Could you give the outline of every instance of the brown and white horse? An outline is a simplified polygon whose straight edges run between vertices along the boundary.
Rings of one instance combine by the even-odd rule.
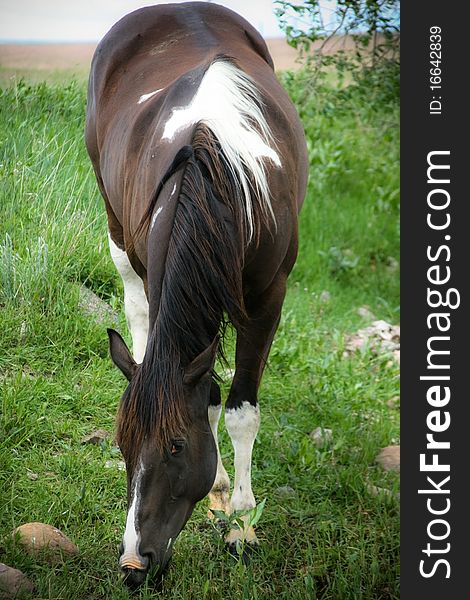
[[[130,586],[141,584],[151,566],[163,572],[170,558],[173,544],[198,502],[209,493],[211,508],[227,511],[249,509],[256,505],[251,485],[251,456],[260,421],[257,392],[285,297],[286,281],[297,255],[297,221],[307,182],[307,158],[304,134],[295,109],[274,75],[273,63],[263,39],[249,23],[230,10],[214,4],[195,2],[142,8],[121,19],[102,40],[94,54],[89,81],[86,144],[107,209],[111,255],[124,283],[125,310],[133,344],[133,357],[119,334],[109,329],[111,357],[130,382],[121,401],[118,417],[118,441],[127,464],[128,511],[119,564]],[[228,321],[237,329],[236,369],[225,409],[225,424],[234,446],[235,478],[233,494],[218,450],[217,429],[221,411],[221,395],[213,369],[220,339]],[[226,541],[233,546],[239,538],[256,544],[256,533],[248,526],[230,533]]]

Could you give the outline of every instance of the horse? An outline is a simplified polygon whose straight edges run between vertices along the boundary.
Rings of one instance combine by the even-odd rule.
[[[252,448],[260,425],[258,389],[280,316],[286,290],[286,280],[296,260],[298,245],[298,216],[307,187],[307,153],[303,129],[293,104],[275,76],[273,62],[263,38],[245,19],[228,9],[211,3],[192,2],[145,7],[130,13],[115,24],[97,46],[89,71],[85,142],[107,212],[110,254],[123,281],[125,313],[132,340],[132,353],[118,332],[108,329],[111,359],[129,381],[117,413],[117,440],[126,463],[128,512],[118,561],[128,586],[138,587],[150,571],[162,574],[168,566],[175,540],[187,522],[197,502],[209,495],[211,510],[248,511],[256,506],[251,483]],[[235,371],[225,407],[225,425],[234,447],[235,484],[231,498],[229,478],[221,460],[217,430],[222,408],[219,380],[214,367],[216,356],[223,356],[223,339],[228,325],[236,331]],[[256,533],[245,515],[245,526],[228,534],[225,541],[233,550],[242,539],[247,547],[257,544]]]

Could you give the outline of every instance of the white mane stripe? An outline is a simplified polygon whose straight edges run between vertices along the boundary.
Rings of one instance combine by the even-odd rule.
[[[274,142],[270,129],[261,109],[262,101],[253,81],[228,60],[217,60],[208,68],[194,97],[188,106],[175,108],[165,126],[162,139],[172,140],[178,130],[191,124],[201,122],[209,127],[218,140],[237,181],[240,183],[245,201],[245,208],[250,240],[254,231],[253,204],[253,192],[260,202],[260,208],[266,215],[270,213],[274,222],[274,215],[271,204],[265,165],[265,159],[271,160],[278,168],[282,165],[277,153],[273,148]],[[247,172],[251,174],[253,185],[248,177]]]

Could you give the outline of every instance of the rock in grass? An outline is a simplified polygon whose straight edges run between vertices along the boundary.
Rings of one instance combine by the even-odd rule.
[[[118,317],[114,310],[104,301],[84,285],[81,284],[79,292],[79,308],[82,313],[94,319],[96,323],[100,324],[107,323],[117,323]]]
[[[357,310],[358,315],[365,319],[371,320],[372,321],[376,320],[376,317],[372,312],[369,306],[365,305],[360,307]]]
[[[103,429],[98,429],[84,437],[81,441],[82,444],[91,444],[98,445],[107,439],[110,435],[110,433]]]
[[[290,486],[286,485],[276,488],[276,489],[274,493],[280,499],[286,499],[294,497],[296,495],[296,491]]]
[[[390,272],[395,272],[399,269],[399,264],[397,260],[393,257],[389,256],[386,261],[386,270]]]
[[[400,499],[400,494],[395,494],[389,490],[384,488],[378,487],[370,483],[366,486],[368,491],[372,496],[379,497],[393,498],[399,501]]]
[[[36,481],[39,477],[40,476],[36,473],[28,469],[27,468],[26,474],[29,480],[30,479],[32,481]]]
[[[400,471],[400,445],[392,445],[382,449],[376,458],[376,462],[380,464],[385,470],[390,471],[388,470]]]
[[[0,599],[20,598],[27,594],[34,592],[34,584],[20,571],[4,564],[0,563]]]
[[[331,442],[333,437],[333,433],[331,429],[324,428],[318,427],[309,434],[310,438],[319,449],[323,447]]]
[[[120,460],[107,460],[105,463],[105,468],[112,469],[116,469],[121,471],[125,471],[126,470],[126,466],[124,461]]]
[[[368,347],[373,354],[378,355],[388,353],[398,364],[400,360],[400,326],[390,324],[382,320],[378,320],[373,322],[370,326],[362,329],[351,335],[346,336],[345,341],[345,356],[350,355],[357,351],[362,351]]]
[[[61,562],[68,556],[73,556],[79,553],[78,547],[66,536],[58,529],[50,525],[37,522],[25,524],[17,528],[12,532],[12,536],[17,537],[20,543],[24,548],[28,554],[36,557],[41,556],[50,564],[56,564]]]

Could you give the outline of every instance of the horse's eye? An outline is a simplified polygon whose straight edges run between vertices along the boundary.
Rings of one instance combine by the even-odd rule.
[[[184,448],[185,444],[184,440],[173,440],[171,448],[171,455],[176,455],[180,453]]]

